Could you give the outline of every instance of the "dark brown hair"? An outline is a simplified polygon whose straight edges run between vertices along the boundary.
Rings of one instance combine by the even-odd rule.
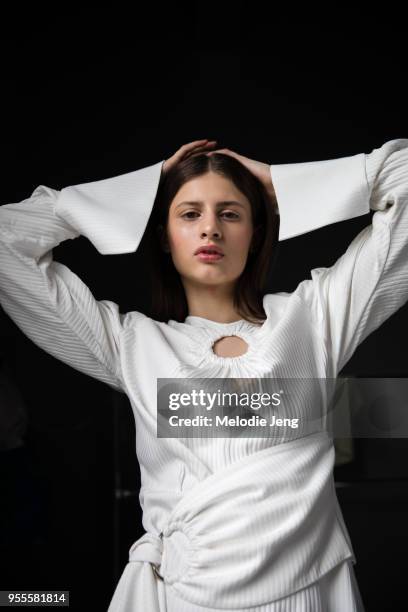
[[[168,215],[171,203],[183,184],[192,179],[212,171],[229,179],[250,201],[254,232],[253,239],[253,251],[249,251],[245,268],[235,283],[233,301],[236,310],[242,318],[258,324],[266,319],[262,301],[265,294],[269,268],[276,259],[278,247],[279,217],[275,210],[276,203],[268,193],[263,184],[242,164],[237,159],[223,153],[215,153],[210,156],[203,154],[193,156],[178,163],[161,176],[155,200],[146,231],[150,235],[147,243],[151,251],[150,259],[153,265],[152,278],[152,302],[151,317],[156,320],[166,322],[171,319],[183,322],[189,313],[185,292],[180,276],[173,263],[171,253],[163,251],[158,230],[158,226],[167,227]]]

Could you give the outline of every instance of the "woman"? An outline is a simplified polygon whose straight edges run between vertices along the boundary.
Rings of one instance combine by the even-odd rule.
[[[0,207],[0,304],[25,334],[56,358],[128,395],[136,423],[136,449],[141,471],[140,499],[145,533],[130,549],[128,562],[115,591],[108,611],[172,611],[249,610],[255,612],[363,610],[352,564],[356,561],[336,497],[333,480],[334,446],[326,430],[286,429],[281,437],[157,438],[157,379],[162,378],[260,378],[334,379],[360,343],[408,300],[408,139],[394,139],[369,153],[315,162],[273,165],[254,161],[226,149],[214,150],[215,141],[196,141],[182,147],[169,159],[124,175],[56,190],[40,184],[28,199]],[[157,288],[161,292],[155,318],[136,311],[120,314],[118,305],[108,300],[96,301],[81,280],[65,266],[51,259],[53,246],[84,234],[102,254],[135,252],[150,218],[161,252],[156,264],[166,271]],[[275,255],[278,212],[280,241],[329,224],[368,213],[376,210],[372,220],[331,268],[317,268],[291,293],[261,294],[265,289],[265,252]],[[310,407],[324,413],[329,397],[315,389],[294,403],[293,409],[307,424]],[[212,246],[223,251],[219,259],[196,255],[198,248]]]

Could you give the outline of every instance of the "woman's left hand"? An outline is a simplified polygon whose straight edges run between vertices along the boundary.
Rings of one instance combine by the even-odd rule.
[[[167,173],[169,169],[173,167],[185,159],[189,158],[189,157],[206,151],[210,148],[215,146],[217,142],[216,140],[210,141],[207,138],[202,140],[198,140],[182,145],[172,156],[165,160],[162,166],[162,170],[163,174]]]
[[[222,153],[234,157],[252,172],[262,183],[266,189],[269,195],[275,198],[276,196],[271,176],[270,165],[248,158],[226,148],[211,151],[206,153],[206,155],[211,155],[215,153]]]

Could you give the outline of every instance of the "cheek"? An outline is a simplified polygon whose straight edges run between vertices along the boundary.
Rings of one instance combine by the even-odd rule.
[[[172,230],[170,234],[170,244],[174,255],[181,256],[190,252],[192,247],[193,240],[192,233],[189,229],[184,227],[180,227]]]
[[[251,241],[252,233],[248,228],[238,227],[237,230],[229,237],[231,238],[230,243],[231,249],[238,253],[242,253],[242,256],[244,256],[249,247]]]

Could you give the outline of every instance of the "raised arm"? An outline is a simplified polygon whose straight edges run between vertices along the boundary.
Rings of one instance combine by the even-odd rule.
[[[101,254],[126,253],[135,251],[139,245],[152,209],[160,179],[163,161],[150,166],[112,178],[67,187],[59,191],[40,184],[26,200],[0,206],[0,304],[15,323],[33,342],[55,357],[82,372],[102,381],[117,390],[124,391],[120,364],[119,343],[120,334],[133,313],[121,314],[117,304],[108,300],[97,301],[82,280],[66,266],[53,260],[52,248],[64,241],[84,234]]]
[[[315,268],[311,272],[311,278],[302,282],[297,290],[310,308],[314,320],[321,330],[328,351],[330,366],[329,376],[336,377],[362,341],[408,301],[408,139],[394,139],[367,154],[363,153],[348,157],[322,161],[270,166],[280,212],[280,240],[299,235],[328,224],[369,213],[370,209],[375,211],[371,223],[355,237],[343,255],[330,267]]]

